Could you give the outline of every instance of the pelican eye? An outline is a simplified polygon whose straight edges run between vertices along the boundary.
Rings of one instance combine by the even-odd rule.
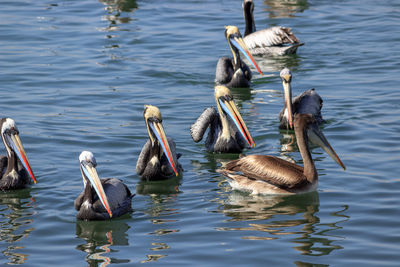
[[[289,79],[288,79],[281,77],[282,81],[286,83],[290,83],[292,78],[292,76],[289,76]]]
[[[239,32],[233,34],[229,37],[232,38],[241,38],[241,36]]]
[[[6,129],[4,132],[4,134],[11,135],[19,134],[19,132],[16,128],[12,127],[14,128]]]
[[[234,98],[230,95],[223,95],[225,96],[221,96],[220,99],[223,101],[232,101],[233,99]]]
[[[82,160],[82,164],[90,167],[96,167],[97,165],[96,161],[91,160],[88,158],[86,158],[83,162]]]
[[[162,123],[162,119],[160,119],[156,117],[151,117],[147,120],[154,123]]]

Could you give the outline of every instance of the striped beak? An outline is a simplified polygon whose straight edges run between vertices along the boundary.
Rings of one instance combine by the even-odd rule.
[[[177,170],[177,167],[173,156],[166,136],[161,122],[149,120],[148,124],[150,128],[156,137],[162,148],[174,172],[177,177],[179,174]]]
[[[88,180],[91,184],[99,198],[102,204],[107,211],[110,217],[111,218],[112,218],[112,214],[109,203],[100,179],[98,176],[97,172],[95,166],[94,168],[91,164],[87,164],[84,160],[83,162],[80,162],[81,170],[84,181]]]
[[[37,182],[30,165],[25,151],[23,147],[18,134],[12,134],[10,135],[4,135],[5,138],[7,143],[12,149],[16,154],[19,159],[27,171],[34,182],[36,184]]]
[[[251,148],[255,147],[255,142],[254,142],[250,133],[239,112],[233,100],[228,97],[223,96],[218,98],[218,102],[222,109],[232,120],[235,124],[240,133],[247,142]]]
[[[234,34],[236,35],[231,35],[229,38],[229,40],[233,46],[235,46],[249,61],[256,69],[260,74],[261,75],[263,75],[262,71],[260,69],[249,51],[245,43],[240,35]]]

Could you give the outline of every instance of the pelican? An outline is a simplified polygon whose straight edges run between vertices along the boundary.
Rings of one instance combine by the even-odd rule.
[[[204,134],[208,127],[210,128],[206,142],[206,149],[211,152],[234,153],[240,153],[246,145],[246,143],[251,147],[255,147],[255,144],[236,106],[231,93],[227,87],[223,86],[215,86],[215,98],[218,111],[216,111],[214,107],[210,107],[205,110],[191,127],[191,136],[196,143],[202,140]]]
[[[324,121],[321,114],[321,110],[323,105],[323,101],[321,97],[315,92],[315,89],[311,89],[304,92],[300,95],[296,97],[292,100],[292,96],[291,83],[292,76],[291,71],[287,68],[281,69],[280,75],[282,82],[284,90],[285,106],[281,111],[279,115],[280,124],[279,129],[293,129],[293,114],[312,114],[316,120],[319,125],[326,121]]]
[[[176,154],[176,146],[174,141],[170,138],[166,137],[162,124],[162,118],[160,110],[156,107],[151,105],[145,105],[144,114],[144,118],[147,128],[149,139],[143,147],[138,159],[136,166],[136,172],[145,180],[155,180],[166,179],[174,176],[178,176],[181,172],[182,168],[178,161],[180,154]]]
[[[216,71],[216,76],[215,81],[217,85],[225,85],[231,88],[250,87],[250,81],[252,77],[251,71],[249,67],[240,59],[239,50],[246,57],[262,76],[263,74],[256,63],[245,44],[237,27],[233,26],[225,26],[225,36],[227,40],[233,55],[233,58],[224,57],[220,58],[217,64]]]
[[[121,180],[113,178],[99,179],[96,169],[97,164],[93,153],[88,151],[83,151],[79,157],[80,168],[83,179],[84,186],[84,190],[75,200],[74,204],[75,208],[78,212],[77,219],[84,220],[105,220],[121,216],[132,211],[131,202],[133,196],[128,188]]]
[[[308,139],[316,144],[320,145],[344,170],[346,168],[319,128],[314,117],[310,114],[295,114],[294,125],[297,142],[304,164],[304,168],[295,164],[273,156],[261,155],[252,155],[228,162],[224,168],[220,172],[228,177],[228,181],[233,188],[250,192],[252,194],[289,194],[306,192],[316,190],[318,182],[318,174],[313,161],[308,145]]]
[[[296,53],[298,47],[304,45],[304,43],[300,43],[296,36],[292,33],[291,28],[277,26],[257,31],[256,30],[253,13],[254,9],[254,4],[252,0],[244,0],[242,6],[246,25],[244,37],[243,39],[251,54],[255,56],[270,55],[281,55],[292,54]]]
[[[10,118],[4,118],[0,120],[1,132],[1,136],[5,147],[7,151],[7,156],[0,156],[0,172],[1,176],[0,181],[0,191],[10,190],[24,188],[30,181],[29,176],[36,184],[36,179],[34,175],[21,142],[19,136],[19,132],[16,126],[14,121]]]

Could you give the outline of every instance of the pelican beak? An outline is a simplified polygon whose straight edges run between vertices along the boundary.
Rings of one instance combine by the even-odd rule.
[[[220,97],[218,100],[219,103],[224,112],[230,117],[235,124],[240,133],[244,138],[247,142],[251,148],[255,147],[255,142],[254,142],[250,133],[239,112],[233,100],[226,97]]]
[[[316,124],[312,124],[308,129],[308,136],[311,142],[319,146],[324,149],[327,154],[345,170],[346,168],[344,164],[342,162],[339,157],[331,146],[322,132]]]
[[[81,170],[83,178],[89,180],[91,184],[95,190],[100,200],[104,207],[107,211],[110,217],[111,218],[112,218],[112,214],[108,200],[103,187],[97,173],[96,168],[88,164],[85,164],[81,163]]]
[[[285,103],[286,109],[288,113],[288,120],[290,128],[291,129],[293,129],[293,119],[292,100],[292,96],[291,81],[290,83],[291,76],[289,75],[284,75],[282,78],[282,82],[284,89],[284,93]]]
[[[177,177],[179,174],[177,170],[176,164],[173,157],[168,141],[166,136],[161,122],[157,121],[149,121],[149,125],[162,147],[163,150],[167,158],[173,169],[173,170]]]
[[[37,182],[30,165],[25,151],[23,147],[18,134],[12,134],[9,136],[7,136],[9,141],[9,144],[15,152],[17,156],[23,165],[24,167],[28,172],[30,176],[36,185],[36,181]]]
[[[262,71],[260,69],[256,63],[254,59],[248,49],[244,41],[240,35],[235,34],[230,36],[229,39],[232,44],[233,45],[246,57],[257,70],[260,74],[261,75],[263,75]]]

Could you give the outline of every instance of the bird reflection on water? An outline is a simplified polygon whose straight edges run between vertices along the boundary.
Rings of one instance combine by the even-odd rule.
[[[239,109],[241,109],[244,101],[249,101],[253,100],[254,97],[251,92],[252,91],[251,88],[231,88],[230,90],[234,98]]]
[[[272,18],[287,18],[294,17],[297,15],[294,13],[301,13],[310,7],[309,6],[307,0],[264,0],[264,4],[268,6],[268,8],[266,9],[269,13],[269,17]]]
[[[241,192],[234,191],[229,193],[228,197],[219,207],[219,211],[229,217],[228,222],[239,222],[248,221],[248,226],[244,227],[224,227],[218,229],[225,231],[245,231],[246,235],[242,237],[243,239],[254,240],[271,240],[289,238],[290,242],[294,243],[293,248],[302,255],[317,256],[327,255],[335,250],[344,248],[338,245],[335,245],[335,241],[344,239],[342,237],[328,233],[334,230],[342,228],[338,224],[348,220],[349,216],[342,214],[347,211],[348,207],[338,207],[338,211],[331,213],[334,223],[323,223],[318,216],[319,208],[320,204],[319,199],[319,193],[316,191],[303,194],[293,195],[283,195],[253,196],[245,194]],[[253,235],[247,235],[250,231]]]
[[[161,181],[141,181],[137,187],[137,194],[145,196],[147,200],[143,211],[149,219],[151,223],[151,232],[147,234],[150,236],[151,242],[151,254],[146,254],[146,258],[140,261],[140,263],[154,262],[168,256],[167,252],[171,247],[164,241],[164,236],[180,232],[181,231],[170,227],[174,227],[180,222],[175,218],[180,215],[180,210],[174,207],[179,191],[180,178],[177,177]]]
[[[111,253],[119,252],[113,246],[129,246],[128,236],[127,232],[130,228],[127,223],[121,220],[105,221],[85,221],[77,220],[76,225],[76,235],[87,243],[78,245],[77,249],[87,253],[85,257],[86,262],[88,262],[89,266],[106,266],[112,263],[127,263],[131,261],[128,259],[117,259],[115,256],[111,258],[110,252]]]
[[[290,132],[286,130],[287,131],[281,131],[281,136],[280,140],[281,148],[281,155],[290,155],[287,153],[299,151],[298,150],[296,143],[296,138],[294,132]],[[292,160],[289,161],[293,162]]]
[[[121,41],[118,34],[112,34],[113,32],[124,31],[132,31],[128,26],[132,19],[132,16],[128,14],[124,14],[124,12],[134,12],[138,7],[136,0],[98,0],[106,6],[105,9],[107,13],[104,17],[109,21],[109,25],[99,30],[106,32],[107,44],[105,47],[107,52],[105,53],[109,54],[110,58],[115,60],[120,58],[119,54],[112,50],[120,48]],[[123,23],[125,26],[122,26]]]
[[[129,23],[131,20],[130,16],[121,16],[122,11],[123,12],[132,12],[137,9],[138,9],[138,4],[137,6],[136,0],[100,0],[98,1],[102,3],[107,6],[106,7],[108,14],[106,17],[111,23],[111,24],[108,29],[109,30],[113,30],[116,24],[121,23]]]
[[[169,179],[160,181],[142,181],[144,180],[139,181],[136,187],[136,190],[137,194],[145,195],[160,194],[175,194],[180,193],[179,188],[181,177],[174,177]]]
[[[34,210],[35,200],[30,193],[30,188],[20,190],[4,192],[0,192],[0,239],[7,247],[2,249],[2,253],[8,260],[8,264],[24,264],[30,255],[18,253],[18,249],[22,249],[25,247],[18,245],[18,244],[28,237],[35,229],[30,226],[33,222],[32,216],[36,214]]]
[[[107,5],[109,11],[127,12],[131,12],[137,9],[138,7],[138,3],[137,5],[136,0],[98,0],[101,2],[106,5]]]
[[[287,55],[276,57],[272,56],[268,57],[254,56],[255,59],[266,74],[264,76],[268,77],[272,75],[267,73],[273,73],[273,76],[277,75],[275,73],[280,71],[284,68],[286,67],[295,70],[299,67],[301,59],[301,56],[300,56],[296,54],[290,54],[292,55]],[[257,85],[257,80],[254,80],[253,83]]]
[[[219,154],[207,152],[203,153],[204,160],[201,161],[197,160],[191,160],[191,164],[193,165],[193,170],[197,175],[201,175],[202,173],[206,173],[210,175],[215,176],[216,171],[221,165],[222,164],[227,162],[230,160],[237,159],[242,154],[234,153],[223,153]]]

